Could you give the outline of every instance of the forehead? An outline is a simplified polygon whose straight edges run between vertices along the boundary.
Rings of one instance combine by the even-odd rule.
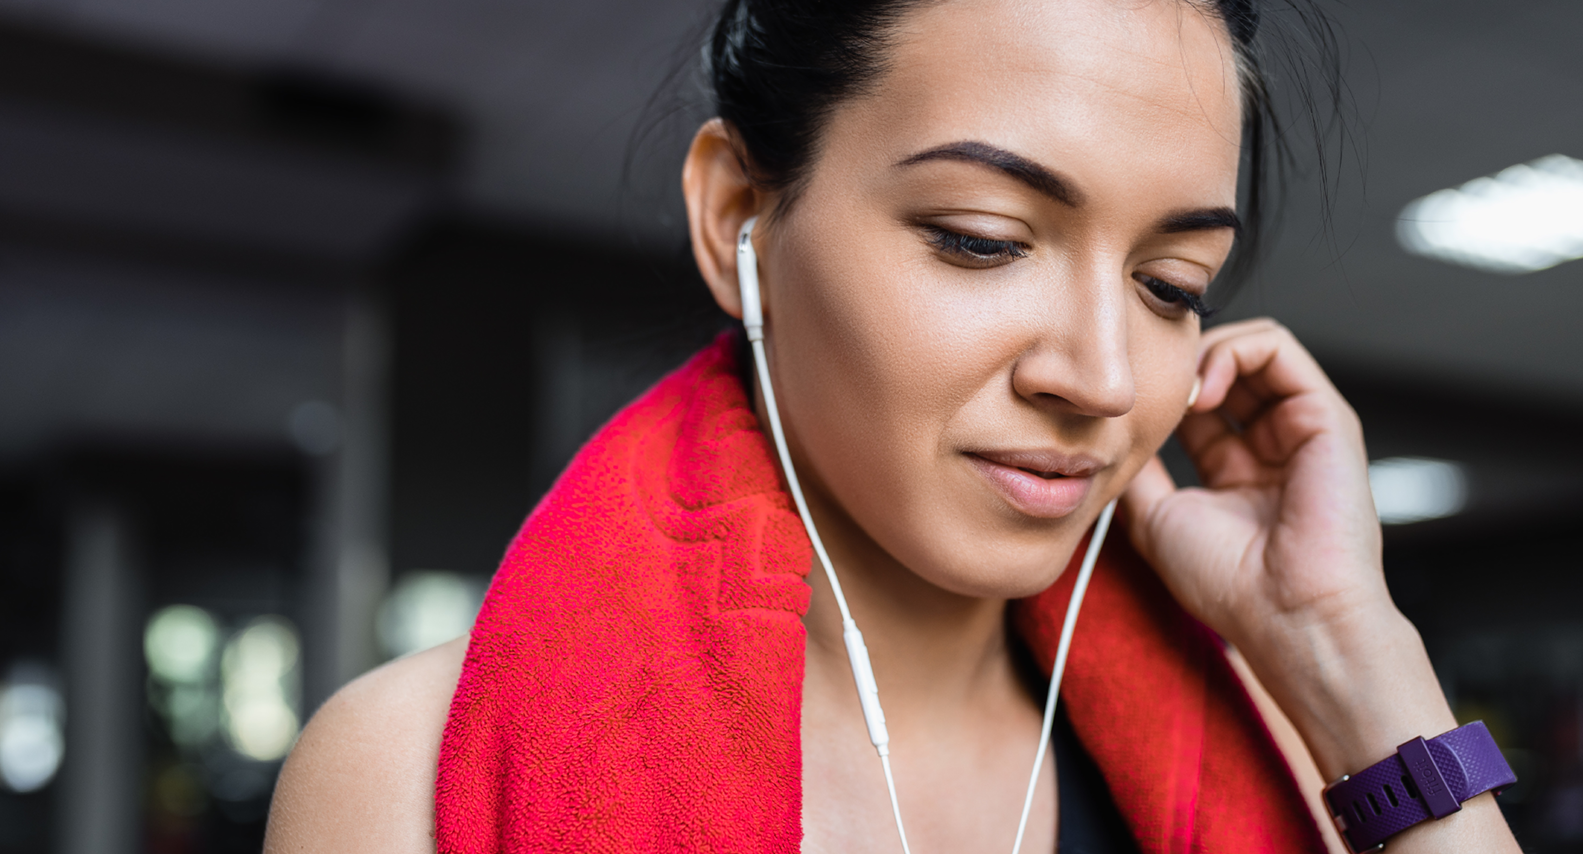
[[[1240,132],[1240,91],[1233,48],[1221,22],[1184,0],[947,0],[924,6],[898,23],[884,72],[870,92],[841,106],[828,127],[825,153],[852,142],[894,162],[918,150],[959,140],[979,140],[1003,147],[1046,164],[1103,193],[1107,185],[1147,183],[1157,192],[1181,191],[1190,203],[1234,203]]]

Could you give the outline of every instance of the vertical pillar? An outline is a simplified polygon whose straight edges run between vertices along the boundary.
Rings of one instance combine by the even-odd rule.
[[[125,518],[108,505],[87,505],[70,517],[66,569],[63,658],[66,681],[66,734],[64,760],[56,801],[59,811],[56,837],[60,854],[130,854],[141,849],[140,783],[143,709],[140,604]]]
[[[370,293],[357,292],[347,298],[342,342],[342,379],[339,403],[340,439],[337,451],[318,459],[315,541],[309,574],[306,633],[308,644],[304,702],[308,713],[346,682],[380,662],[374,635],[375,612],[389,582],[387,533],[389,328],[383,304]]]

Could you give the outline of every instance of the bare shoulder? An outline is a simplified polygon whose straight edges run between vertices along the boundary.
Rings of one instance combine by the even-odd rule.
[[[464,660],[467,641],[465,637],[379,667],[342,688],[312,718],[283,767],[272,804],[264,849],[267,854],[310,854],[320,852],[411,854],[435,852],[433,796],[440,744],[450,704]]]

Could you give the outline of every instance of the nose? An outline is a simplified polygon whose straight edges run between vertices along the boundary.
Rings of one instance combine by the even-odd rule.
[[[1131,411],[1137,397],[1130,359],[1127,300],[1131,291],[1116,286],[1116,271],[1105,272],[1096,265],[1046,297],[1036,314],[1037,325],[1029,330],[1028,347],[1018,357],[1012,376],[1015,393],[1039,406],[1091,417],[1119,417]]]

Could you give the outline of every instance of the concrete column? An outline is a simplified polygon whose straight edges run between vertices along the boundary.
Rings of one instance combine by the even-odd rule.
[[[373,629],[377,606],[389,583],[387,515],[388,511],[388,400],[390,333],[384,306],[373,295],[361,293],[348,297],[343,335],[339,446],[335,452],[318,459],[315,542],[309,576],[306,633],[309,657],[306,663],[305,710],[310,712],[342,685],[380,662]]]
[[[70,517],[66,568],[63,659],[66,682],[66,732],[64,760],[57,796],[57,850],[63,854],[132,854],[141,848],[141,779],[143,698],[141,651],[141,605],[126,521],[114,508],[103,504],[83,506]]]

